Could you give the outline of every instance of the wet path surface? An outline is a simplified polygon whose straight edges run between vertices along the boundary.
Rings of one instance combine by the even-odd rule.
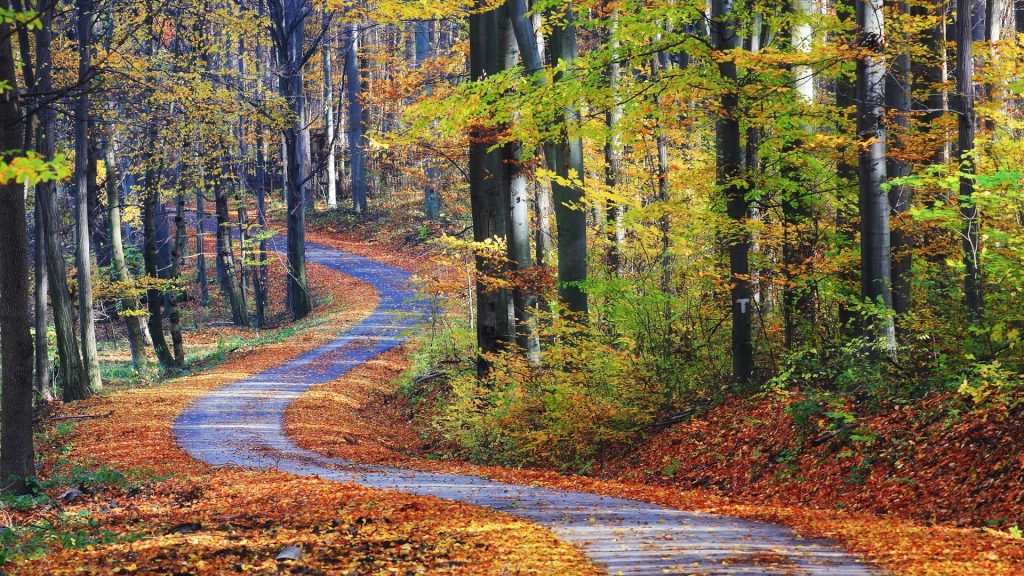
[[[282,365],[210,393],[187,408],[174,423],[178,443],[195,458],[216,466],[231,465],[265,468],[413,494],[452,499],[499,510],[543,524],[584,550],[590,559],[613,574],[646,575],[678,574],[753,575],[798,574],[857,576],[878,573],[826,541],[798,538],[789,528],[703,513],[686,512],[641,502],[598,495],[502,483],[471,476],[425,472],[359,464],[327,457],[297,447],[283,434],[284,409],[313,386],[340,378],[349,370],[402,343],[430,311],[427,303],[416,301],[408,282],[410,274],[397,268],[322,246],[307,244],[307,259],[373,285],[382,298],[376,311],[331,342]]]

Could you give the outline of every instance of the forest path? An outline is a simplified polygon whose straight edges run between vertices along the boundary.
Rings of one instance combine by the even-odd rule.
[[[439,497],[492,508],[545,525],[562,538],[582,548],[589,558],[612,574],[637,575],[693,574],[744,575],[801,574],[843,576],[874,575],[878,572],[826,541],[801,538],[785,527],[704,513],[687,512],[647,503],[586,493],[503,483],[472,476],[366,465],[323,456],[298,447],[283,434],[284,409],[311,387],[337,379],[355,367],[401,344],[430,311],[427,303],[415,300],[407,271],[321,245],[307,244],[307,260],[370,283],[380,293],[380,303],[376,311],[329,343],[277,367],[209,393],[180,414],[173,425],[177,441],[191,456],[215,466],[236,465],[263,468],[413,494]]]

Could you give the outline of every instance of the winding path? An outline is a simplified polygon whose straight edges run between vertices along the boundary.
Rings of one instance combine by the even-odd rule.
[[[686,512],[632,500],[496,482],[472,476],[423,472],[359,464],[323,456],[297,447],[283,433],[283,414],[287,405],[315,385],[335,380],[356,366],[400,344],[428,313],[428,304],[414,300],[408,284],[409,273],[378,262],[319,245],[307,244],[307,259],[374,285],[382,300],[375,312],[328,344],[270,370],[211,392],[190,406],[175,421],[175,434],[180,445],[192,456],[213,465],[240,465],[363,484],[369,487],[451,499],[496,509],[543,524],[561,537],[582,548],[593,561],[613,574],[646,575],[682,574],[749,575],[798,574],[852,576],[878,573],[826,541],[799,538],[789,528],[704,513]]]

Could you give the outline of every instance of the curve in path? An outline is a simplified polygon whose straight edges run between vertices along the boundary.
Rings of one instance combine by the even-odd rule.
[[[430,311],[427,304],[416,301],[408,283],[409,273],[375,261],[319,245],[307,244],[307,259],[374,285],[382,298],[375,312],[328,344],[270,370],[229,385],[202,397],[178,416],[174,427],[178,443],[192,456],[213,465],[238,465],[358,483],[369,487],[457,500],[498,510],[544,524],[561,537],[581,547],[589,557],[612,574],[647,575],[681,574],[752,575],[795,574],[858,576],[877,573],[827,541],[802,539],[785,527],[704,513],[687,512],[627,499],[496,482],[473,476],[424,472],[359,464],[323,456],[297,447],[282,432],[285,407],[315,385],[335,380],[356,366],[400,344]]]

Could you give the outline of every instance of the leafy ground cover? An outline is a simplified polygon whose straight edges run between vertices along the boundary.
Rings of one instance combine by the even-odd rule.
[[[764,422],[765,414],[751,410],[753,405],[726,405],[716,412],[716,418],[680,425],[660,436],[633,456],[606,463],[603,477],[563,475],[548,471],[476,465],[457,460],[426,426],[430,418],[415,417],[407,396],[399,393],[397,384],[410,365],[406,349],[396,349],[333,382],[313,389],[288,409],[285,422],[287,432],[300,446],[336,457],[377,464],[411,467],[423,470],[475,474],[498,480],[628,497],[683,509],[707,511],[790,525],[803,535],[833,538],[870,561],[899,575],[1016,575],[1024,571],[1024,542],[1007,533],[918,519],[889,510],[863,511],[835,505],[843,495],[827,489],[846,478],[843,470],[822,464],[818,475],[829,480],[817,483],[817,476],[773,490],[731,490],[726,483],[729,469],[752,465],[755,447],[744,447],[755,423],[785,433],[785,422]],[[721,447],[702,446],[690,428],[701,425],[707,435],[717,426],[725,427]],[[859,492],[863,498],[899,497],[897,492],[879,492],[884,486],[851,483],[845,493]],[[723,483],[679,481],[688,475],[702,473]],[[707,461],[730,461],[724,471],[700,467]],[[785,442],[769,434],[763,441],[784,449]],[[959,491],[947,485],[946,500],[956,501]],[[725,420],[748,424],[732,424],[745,432],[729,433]],[[670,437],[688,445],[691,451],[675,448]],[[937,442],[932,450],[939,452],[949,447]],[[808,466],[821,455],[806,455]],[[679,472],[689,469],[692,456],[694,472]],[[723,457],[731,447],[733,459]]]
[[[226,351],[220,364],[148,387],[120,386],[124,389],[75,404],[72,413],[41,414],[40,432],[42,465],[37,495],[5,503],[2,533],[6,573],[49,575],[87,573],[202,574],[244,573],[265,574],[592,574],[596,571],[577,551],[538,526],[500,514],[457,503],[372,490],[315,479],[241,469],[215,469],[192,460],[174,444],[172,419],[191,401],[220,386],[284,362],[332,338],[340,328],[366,315],[377,303],[371,287],[317,266],[310,266],[311,282],[331,289],[321,300],[329,302],[312,318],[293,326],[264,333],[261,346]],[[82,414],[99,417],[73,420]]]

